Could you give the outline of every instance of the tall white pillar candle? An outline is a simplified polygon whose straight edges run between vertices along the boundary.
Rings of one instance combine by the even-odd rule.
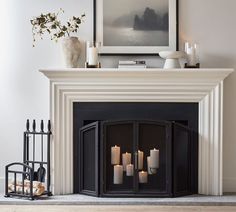
[[[134,171],[134,167],[133,164],[128,164],[126,167],[126,175],[129,176],[133,176]]]
[[[138,154],[138,169],[141,170],[143,169],[143,158],[144,154],[142,150],[141,152],[139,149]]]
[[[139,183],[147,183],[148,181],[148,176],[146,171],[140,171],[139,174]]]
[[[114,172],[113,183],[116,184],[122,184],[123,182],[123,166],[121,165],[115,165],[114,168]]]
[[[123,154],[122,155],[122,162],[124,171],[126,171],[126,168],[128,164],[131,164],[131,153],[127,153],[127,152]]]
[[[156,169],[159,168],[159,150],[154,148],[153,150],[150,150],[150,168]]]
[[[114,147],[111,147],[111,163],[112,165],[116,165],[120,164],[120,147],[115,145]]]
[[[157,169],[154,169],[150,167],[150,155],[149,157],[148,155],[147,160],[148,173],[149,175],[156,174],[157,173]]]
[[[98,61],[98,49],[95,47],[90,47],[88,51],[89,60],[88,63],[90,65],[97,65]]]

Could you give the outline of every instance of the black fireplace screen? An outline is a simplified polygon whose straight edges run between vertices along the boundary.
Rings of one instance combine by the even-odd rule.
[[[125,120],[121,121],[100,121],[88,124],[80,129],[79,150],[79,193],[97,196],[122,196],[169,197],[186,195],[194,193],[194,186],[192,186],[195,177],[192,169],[194,150],[191,146],[192,140],[192,130],[186,126],[170,121],[131,120]]]

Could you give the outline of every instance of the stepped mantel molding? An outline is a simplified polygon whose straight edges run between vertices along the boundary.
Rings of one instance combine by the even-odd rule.
[[[50,79],[50,117],[53,125],[52,156],[52,170],[51,168],[53,190],[54,194],[66,194],[73,193],[73,102],[195,102],[199,103],[199,194],[212,195],[222,195],[222,178],[223,172],[222,168],[223,122],[223,82],[226,77],[235,70],[231,69],[170,69],[166,70],[160,69],[131,69],[121,70],[112,68],[100,69],[85,69],[42,69],[41,72]]]

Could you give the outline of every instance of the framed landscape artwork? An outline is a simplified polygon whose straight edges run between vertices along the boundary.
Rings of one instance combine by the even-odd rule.
[[[168,50],[176,50],[177,46],[177,37],[178,31],[177,16],[178,0],[94,0],[94,40],[101,42],[101,54],[157,54],[161,51]]]

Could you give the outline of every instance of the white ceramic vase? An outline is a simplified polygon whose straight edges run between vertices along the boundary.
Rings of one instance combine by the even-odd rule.
[[[65,66],[68,68],[78,68],[79,66],[79,59],[81,51],[81,45],[79,40],[78,37],[67,37],[62,40],[62,49]]]

